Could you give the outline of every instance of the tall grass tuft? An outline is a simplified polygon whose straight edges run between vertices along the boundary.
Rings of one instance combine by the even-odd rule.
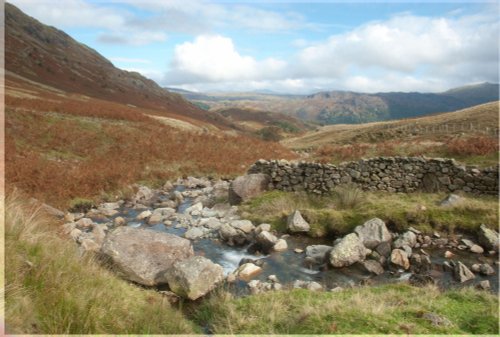
[[[23,199],[15,192],[7,198],[6,207],[5,246],[6,256],[5,321],[7,333],[28,334],[173,334],[197,332],[195,326],[185,319],[181,312],[172,308],[160,294],[152,290],[141,289],[118,278],[98,265],[91,256],[80,256],[75,244],[48,229],[51,220],[43,215],[38,208],[28,207]]]
[[[357,207],[364,200],[362,191],[356,186],[351,184],[351,185],[338,186],[334,188],[332,192],[334,197],[334,201],[336,205],[342,209],[353,209]]]

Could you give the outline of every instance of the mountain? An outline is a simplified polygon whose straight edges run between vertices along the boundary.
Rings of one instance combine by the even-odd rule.
[[[335,91],[321,92],[310,95],[278,95],[246,93],[218,94],[203,95],[199,93],[195,96],[186,95],[185,97],[207,109],[214,110],[234,108],[245,108],[269,111],[287,114],[306,120],[329,124],[349,124],[408,118],[442,112],[447,112],[462,109],[476,105],[499,100],[499,84],[484,83],[452,89],[442,93],[394,92],[372,94],[343,91]]]
[[[13,5],[5,3],[5,57],[6,79],[18,83],[32,81],[69,93],[82,94],[91,97],[154,110],[156,115],[173,114],[191,118],[224,127],[226,122],[217,120],[218,116],[209,113],[186,101],[181,95],[169,92],[138,73],[126,71],[114,67],[112,63],[94,50],[78,42],[62,31],[46,25],[27,15]]]

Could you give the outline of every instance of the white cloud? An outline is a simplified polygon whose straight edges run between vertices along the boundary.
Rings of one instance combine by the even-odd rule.
[[[199,82],[209,82],[239,80],[252,80],[280,76],[282,71],[286,65],[283,61],[271,58],[260,61],[255,60],[253,57],[242,55],[236,50],[232,40],[229,38],[218,35],[203,35],[198,37],[192,42],[186,42],[176,46],[170,70],[166,76],[166,80],[172,84],[177,84]]]
[[[171,69],[164,80],[177,84],[198,84],[198,88],[211,88],[235,90],[247,86],[249,90],[262,89],[289,90],[293,92],[314,88],[318,90],[340,89],[370,92],[385,91],[439,91],[466,83],[486,81],[499,82],[499,23],[496,15],[487,13],[447,17],[424,17],[403,13],[384,21],[370,22],[341,34],[332,35],[324,41],[312,43],[304,40],[293,41],[296,46],[302,46],[298,53],[287,61],[270,59],[261,61],[239,54],[230,39],[219,37],[209,37],[197,38],[194,43],[186,43],[177,47]],[[219,80],[226,83],[209,83]]]

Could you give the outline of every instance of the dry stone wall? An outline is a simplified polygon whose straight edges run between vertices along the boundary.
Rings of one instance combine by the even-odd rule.
[[[456,192],[460,191],[477,194],[498,194],[498,166],[489,168],[480,169],[462,165],[451,159],[416,157],[377,157],[353,162],[349,162],[338,165],[323,164],[310,162],[290,162],[283,160],[266,161],[262,159],[258,161],[249,169],[248,173],[264,173],[271,177],[269,188],[286,191],[304,191],[321,194],[331,191],[335,186],[347,184],[354,184],[363,189],[371,191],[379,190],[391,192],[414,192],[418,191],[429,192],[443,191],[448,192]]]

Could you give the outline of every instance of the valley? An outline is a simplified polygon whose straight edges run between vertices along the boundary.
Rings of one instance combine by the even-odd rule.
[[[252,13],[253,4],[187,3],[172,9],[172,3],[106,3],[81,1],[76,16],[64,18],[71,35],[42,21],[64,17],[67,3],[33,12],[41,21],[16,8],[38,8],[36,2],[5,3],[4,133],[5,137],[5,267],[5,318],[0,334],[143,334],[148,335],[233,334],[498,334],[499,265],[498,202],[499,148],[499,85],[474,76],[474,83],[441,92],[376,92],[320,90],[305,94],[280,94],[270,90],[199,92],[178,89],[176,83],[204,87],[227,82],[234,91],[241,83],[259,84],[254,71],[272,84],[278,71],[293,77],[306,70],[300,60],[322,49],[312,44],[294,58],[298,69],[291,69],[286,62],[272,58],[260,60],[238,53],[231,39],[217,35],[200,35],[190,42],[184,38],[200,27],[186,18],[190,10],[201,16],[207,10],[217,29],[231,24],[217,17],[222,13],[239,24],[249,24],[244,18],[262,15],[269,4]],[[169,70],[152,80],[131,68],[150,65],[166,55],[156,58],[148,47],[182,41],[170,48]],[[290,15],[294,23],[277,21],[287,27],[274,36],[291,36],[303,17]],[[275,15],[250,30],[257,36],[277,19]],[[112,34],[126,33],[132,40],[122,45],[123,36],[104,34],[112,23],[120,26]],[[71,36],[83,31],[96,40],[88,45]],[[167,8],[172,21],[154,16]],[[245,8],[244,16],[232,16],[225,6],[236,12]],[[125,70],[114,65],[122,61],[133,64]],[[348,36],[351,42],[361,41],[356,34]],[[76,30],[71,21],[86,24]],[[98,7],[99,15],[86,16]],[[301,45],[299,39],[285,45]],[[215,52],[209,42],[219,46]]]

